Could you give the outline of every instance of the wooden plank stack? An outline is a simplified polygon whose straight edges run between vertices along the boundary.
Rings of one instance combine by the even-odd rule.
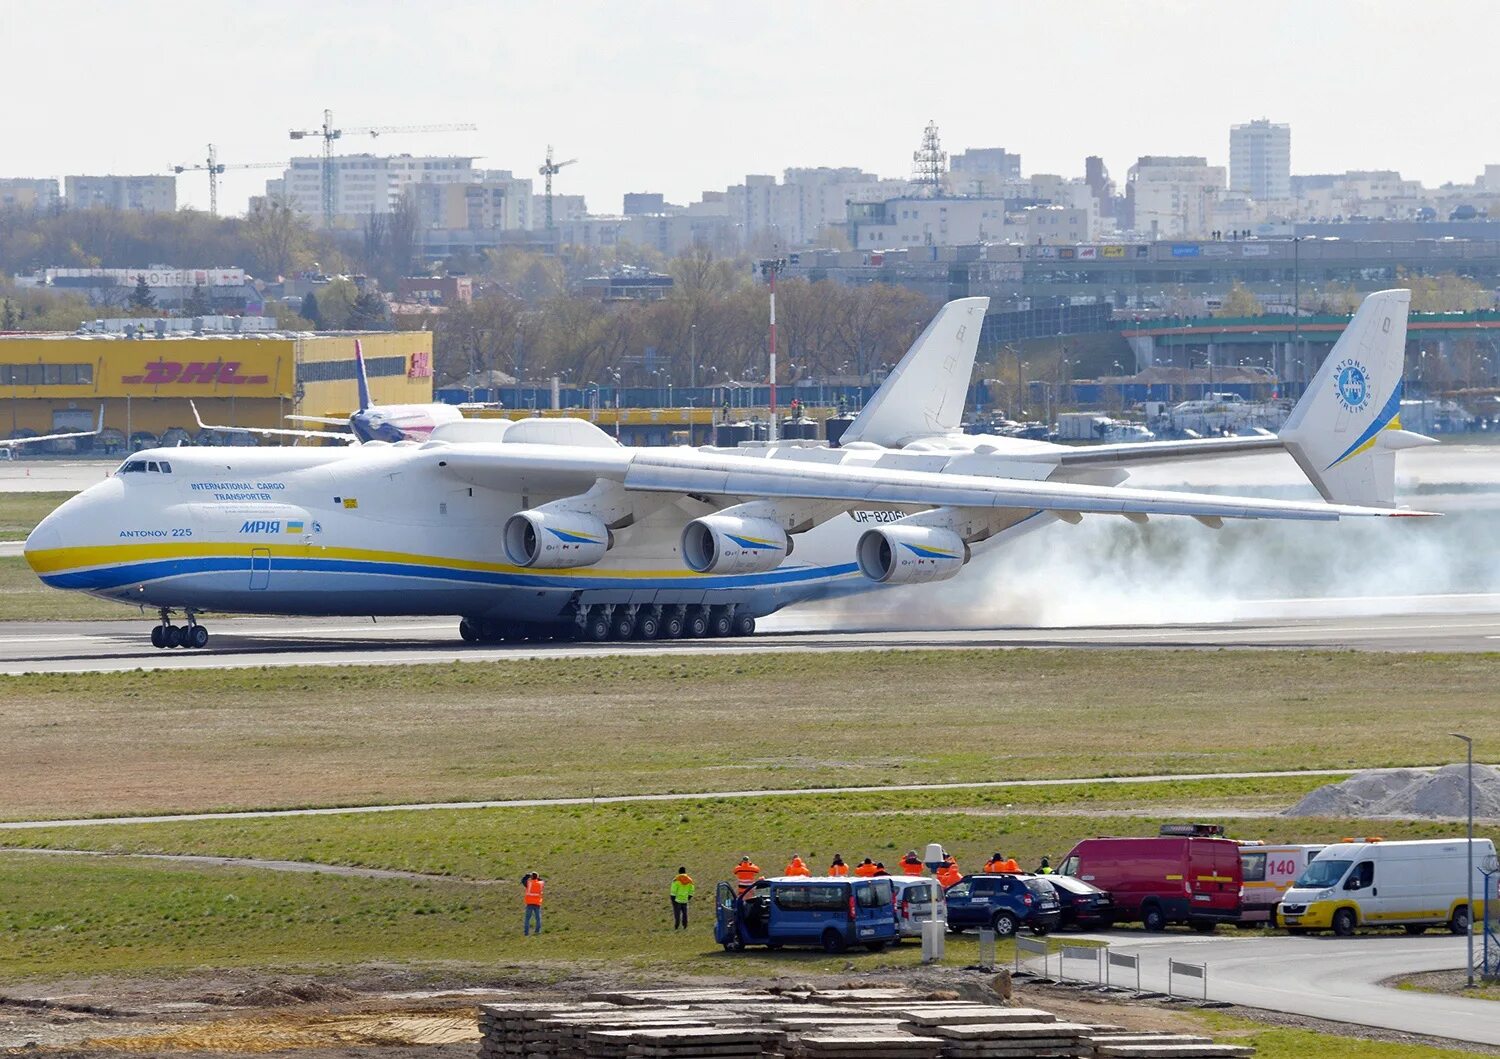
[[[1210,1038],[1181,1034],[1124,1032],[1121,1027],[1060,1022],[1047,1011],[956,1000],[922,1000],[917,993],[891,988],[774,994],[742,988],[615,990],[593,994],[583,1001],[519,1000],[480,1007],[481,1059],[1101,1059],[1249,1059],[1254,1049],[1213,1043]]]

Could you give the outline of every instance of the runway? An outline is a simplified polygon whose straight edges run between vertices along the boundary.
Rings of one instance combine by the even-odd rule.
[[[1015,627],[933,630],[834,629],[810,627],[808,620],[789,617],[765,621],[762,632],[747,638],[598,643],[528,643],[465,646],[458,638],[455,619],[410,618],[381,620],[237,618],[205,621],[213,638],[203,650],[157,650],[148,644],[152,617],[110,622],[0,623],[0,674],[129,671],[139,669],[209,669],[311,665],[390,665],[443,664],[459,661],[581,657],[603,655],[1059,648],[1080,649],[1312,649],[1462,652],[1500,651],[1500,597],[1488,593],[1468,596],[1404,597],[1400,613],[1381,612],[1367,600],[1356,613],[1347,600],[1265,600],[1258,616],[1208,624],[1133,625],[1051,628]]]

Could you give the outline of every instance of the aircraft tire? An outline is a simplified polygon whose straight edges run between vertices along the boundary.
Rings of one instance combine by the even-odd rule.
[[[185,645],[195,649],[203,649],[209,641],[209,633],[205,626],[195,625],[185,631]]]
[[[166,644],[165,639],[165,626],[157,625],[152,628],[150,637],[152,646],[159,649],[165,648]]]
[[[682,614],[675,611],[664,616],[662,620],[661,638],[674,639],[680,638],[684,635],[685,627],[685,620]]]
[[[168,648],[177,648],[183,646],[184,642],[184,628],[175,626],[168,626],[165,631],[164,635],[165,643]]]
[[[687,615],[684,635],[690,638],[702,638],[708,634],[709,625],[707,613],[701,608],[695,608]]]
[[[727,610],[712,614],[710,618],[710,635],[717,637],[727,637],[733,634],[733,619]]]
[[[472,644],[478,642],[480,638],[479,633],[474,624],[468,618],[462,618],[459,624],[459,634],[463,642]]]
[[[638,639],[645,640],[654,640],[659,637],[661,626],[661,618],[653,609],[640,613],[637,617],[635,625],[635,634]]]
[[[613,617],[611,624],[611,639],[623,641],[631,639],[634,635],[636,627],[636,617],[627,610],[622,610]]]
[[[733,635],[738,636],[750,636],[754,634],[756,626],[755,617],[748,615],[737,615],[733,621]]]
[[[589,614],[584,627],[584,638],[592,642],[602,642],[609,639],[611,628],[610,620],[601,609],[592,609]]]

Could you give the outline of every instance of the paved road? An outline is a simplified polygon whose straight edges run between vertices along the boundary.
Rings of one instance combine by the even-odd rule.
[[[228,867],[300,874],[314,874],[392,880],[439,882],[472,885],[491,885],[505,880],[482,879],[472,880],[430,873],[286,860],[183,854],[125,853],[107,850],[50,849],[0,846],[0,854],[16,854],[59,857],[116,858],[140,859],[181,864],[194,867]]]
[[[1148,938],[1125,932],[1089,936],[1110,941],[1113,951],[1141,956],[1142,985],[1147,989],[1166,990],[1168,958],[1207,965],[1209,999],[1341,1022],[1500,1046],[1500,1005],[1492,1001],[1392,989],[1378,983],[1398,975],[1464,967],[1465,939],[1437,932],[1416,938],[1381,934],[1342,939],[1329,936],[1287,937],[1218,936],[1201,938],[1173,933]],[[1177,978],[1178,994],[1192,995],[1197,982]]]
[[[1221,624],[941,630],[798,630],[792,624],[796,616],[765,622],[765,630],[750,638],[585,644],[520,644],[466,646],[458,638],[453,620],[412,618],[371,623],[351,620],[239,618],[205,622],[213,634],[210,646],[202,651],[153,649],[148,639],[152,619],[104,622],[0,623],[0,673],[47,672],[105,672],[141,669],[187,669],[350,664],[433,664],[464,660],[544,658],[653,653],[753,653],[799,651],[922,650],[970,648],[1320,648],[1383,651],[1500,651],[1500,606],[1476,612],[1444,612],[1370,615],[1255,618]],[[1482,596],[1488,608],[1495,596]]]
[[[1163,774],[1128,776],[956,782],[944,783],[658,793],[430,803],[384,804],[275,810],[252,810],[142,816],[36,820],[0,822],[0,831],[121,824],[138,824],[416,811],[552,807],[607,804],[757,798],[797,795],[880,793],[907,791],[987,789],[1005,787],[1042,787],[1084,784],[1121,785],[1214,779],[1251,779],[1301,776],[1324,777],[1347,777],[1351,770],[1310,770]],[[1433,767],[1416,766],[1419,772]]]

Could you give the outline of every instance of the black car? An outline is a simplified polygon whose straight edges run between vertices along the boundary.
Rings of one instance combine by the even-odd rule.
[[[1111,895],[1107,892],[1079,879],[1069,876],[1050,874],[1041,878],[1055,890],[1060,906],[1062,927],[1091,928],[1109,927],[1113,922],[1114,910]]]
[[[1037,934],[1044,934],[1057,927],[1059,919],[1059,904],[1056,890],[1038,877],[1027,874],[969,874],[945,892],[949,932],[959,932],[967,928],[991,928],[1001,937],[1012,937],[1021,926]]]

